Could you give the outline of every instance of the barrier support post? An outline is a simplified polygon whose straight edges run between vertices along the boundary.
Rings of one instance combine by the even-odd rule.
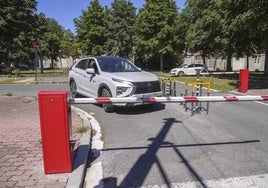
[[[71,115],[71,110],[68,104],[68,98],[67,100],[68,92],[66,91],[40,91],[38,94],[39,110],[40,116],[41,138],[42,142],[43,156],[44,170],[45,174],[60,173],[66,173],[72,171],[72,167],[73,155],[71,151],[70,137]]]

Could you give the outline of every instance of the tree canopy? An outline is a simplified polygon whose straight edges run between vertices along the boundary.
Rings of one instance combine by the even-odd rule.
[[[75,25],[76,25],[78,41],[80,42],[83,53],[89,55],[100,55],[104,53],[104,45],[106,40],[105,36],[106,28],[106,21],[107,17],[103,7],[101,7],[98,0],[94,0],[90,2],[90,4],[87,9],[82,11],[82,15],[78,18],[74,19]]]
[[[82,55],[115,55],[129,58],[138,63],[142,67],[148,66],[155,69],[171,68],[176,65],[182,63],[182,59],[185,54],[199,52],[204,57],[219,52],[223,57],[227,57],[227,69],[231,70],[231,57],[243,57],[253,55],[257,53],[265,53],[265,74],[268,75],[268,0],[262,0],[187,0],[184,9],[180,12],[174,0],[146,0],[142,8],[138,10],[134,7],[131,0],[114,0],[109,7],[102,7],[98,0],[91,0],[87,8],[81,12],[81,16],[74,19],[76,30],[75,34],[64,28],[53,18],[47,18],[44,14],[36,12],[37,0],[0,0],[0,61],[5,63],[18,62],[32,62],[34,57],[33,43],[39,41],[41,45],[40,53],[54,61],[60,56],[69,56],[76,58]]]
[[[105,37],[106,35],[107,40],[105,44],[105,46],[106,54],[120,56],[130,58],[133,54],[134,41],[133,40],[133,28],[132,28],[135,22],[136,16],[136,9],[130,1],[122,0],[116,0],[111,4],[111,8],[108,11],[107,27],[108,33],[107,31]]]
[[[37,4],[35,0],[23,0],[19,1],[15,0],[1,0],[0,3],[0,61],[7,62],[22,61],[29,61],[32,57],[31,53],[33,37],[33,28],[35,28],[36,18],[35,14],[36,8],[36,4]]]
[[[174,0],[168,0],[164,1],[160,0],[146,0],[144,7],[140,11],[138,15],[134,26],[135,34],[135,49],[138,55],[138,56],[142,57],[145,61],[149,61],[153,58],[158,57],[160,60],[160,70],[163,70],[163,59],[166,54],[170,56],[174,55],[175,51],[181,48],[177,48],[180,39],[179,39],[176,32],[178,21],[178,9]]]

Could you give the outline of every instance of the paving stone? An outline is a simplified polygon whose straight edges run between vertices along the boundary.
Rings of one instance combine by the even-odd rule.
[[[69,173],[46,175],[44,174],[43,163],[43,157],[41,141],[40,125],[38,105],[38,100],[32,100],[29,102],[23,102],[26,97],[14,97],[0,96],[0,120],[1,118],[0,131],[0,188],[15,187],[35,187],[61,188],[65,187],[69,177]],[[75,132],[78,126],[82,126],[82,119],[77,115],[72,113],[72,132],[76,134],[71,138],[78,141],[82,135]]]

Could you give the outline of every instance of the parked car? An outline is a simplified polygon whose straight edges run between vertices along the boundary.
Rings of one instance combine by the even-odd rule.
[[[14,66],[17,68],[21,70],[29,70],[29,66],[27,64],[23,63],[18,63]]]
[[[13,70],[13,68],[7,65],[2,63],[1,65],[0,63],[0,74],[11,74]]]
[[[169,73],[170,73],[170,76],[183,76],[185,74],[196,75],[197,71],[200,71],[201,73],[208,72],[208,68],[203,64],[183,64],[177,68],[175,68],[171,69]]]
[[[70,91],[73,97],[77,97],[78,94],[89,97],[148,97],[153,97],[162,96],[161,85],[161,80],[155,75],[151,73],[143,71],[137,67],[131,62],[125,58],[109,56],[97,56],[95,57],[87,57],[80,60],[71,67],[69,73],[69,81]],[[114,105],[119,106],[119,105],[130,106],[136,104],[124,104],[120,103],[112,105],[113,104],[103,104],[104,109],[106,112],[110,112],[114,111]]]

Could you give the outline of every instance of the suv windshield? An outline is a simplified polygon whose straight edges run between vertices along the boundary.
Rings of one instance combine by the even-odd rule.
[[[96,58],[99,64],[101,71],[108,72],[140,72],[140,70],[132,63],[126,59],[125,58],[113,57],[104,56],[103,56],[96,57]]]
[[[182,64],[177,68],[182,68],[188,65],[186,64]]]

